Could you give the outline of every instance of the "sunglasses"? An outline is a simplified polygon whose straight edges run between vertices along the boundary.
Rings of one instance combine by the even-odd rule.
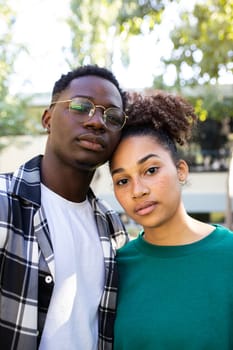
[[[126,122],[127,117],[123,110],[119,108],[115,107],[106,108],[101,105],[95,105],[92,101],[87,98],[80,97],[76,97],[68,100],[60,101],[55,101],[51,103],[51,106],[58,103],[62,103],[69,102],[69,111],[76,115],[77,115],[78,121],[82,123],[87,121],[91,119],[95,114],[96,108],[100,108],[103,110],[102,119],[104,124],[106,128],[112,131],[117,131],[123,128]]]

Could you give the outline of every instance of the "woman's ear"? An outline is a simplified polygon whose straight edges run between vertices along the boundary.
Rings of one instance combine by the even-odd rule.
[[[185,184],[187,181],[188,176],[189,172],[189,168],[187,163],[185,163],[187,162],[181,159],[177,163],[177,169],[178,179],[180,183],[181,184]]]
[[[51,113],[50,109],[45,109],[47,110],[43,110],[45,111],[43,112],[41,120],[42,120],[42,125],[45,130],[47,130],[48,134],[50,131],[50,127]]]

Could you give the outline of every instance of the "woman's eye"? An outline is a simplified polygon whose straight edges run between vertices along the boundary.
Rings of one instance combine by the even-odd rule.
[[[157,173],[157,172],[159,168],[154,166],[155,167],[149,167],[151,168],[147,169],[146,173],[150,175],[153,174]]]
[[[127,184],[128,180],[126,179],[123,179],[116,181],[116,185],[122,186],[123,185]]]

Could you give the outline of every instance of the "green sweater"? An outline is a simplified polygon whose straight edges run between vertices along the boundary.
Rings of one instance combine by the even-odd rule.
[[[118,298],[117,316],[115,324],[115,333],[114,350],[220,350],[233,349],[233,233],[222,226],[216,225],[216,229],[208,236],[200,241],[191,244],[180,246],[158,246],[147,243],[141,235],[119,250],[117,260],[118,261],[120,282]]]

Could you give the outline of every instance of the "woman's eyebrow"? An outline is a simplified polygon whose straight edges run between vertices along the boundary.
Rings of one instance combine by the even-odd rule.
[[[160,157],[156,154],[150,153],[152,154],[149,154],[142,158],[137,161],[138,164],[142,164],[143,163],[149,159],[153,157],[159,158]]]
[[[150,153],[152,154],[149,154],[142,158],[137,161],[137,164],[142,164],[148,160],[149,159],[155,157],[155,158],[159,158],[160,157],[156,154]],[[117,169],[113,169],[111,172],[112,177],[114,174],[123,172],[126,170],[123,168],[115,168]]]

